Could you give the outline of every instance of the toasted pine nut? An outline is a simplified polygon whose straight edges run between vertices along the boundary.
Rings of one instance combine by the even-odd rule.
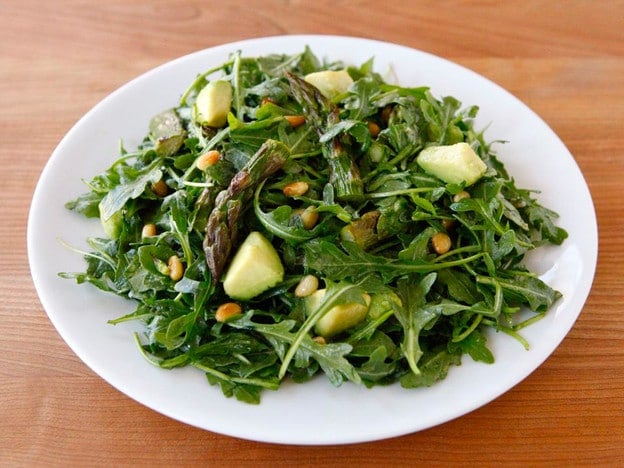
[[[283,194],[289,197],[293,197],[300,196],[304,194],[308,191],[309,187],[308,183],[303,181],[297,181],[287,184],[283,189]]]
[[[367,123],[368,129],[372,137],[377,137],[379,134],[381,130],[378,124],[374,122],[371,121]]]
[[[319,283],[317,278],[313,275],[307,275],[302,277],[300,281],[296,287],[294,293],[295,296],[300,298],[309,296],[310,295],[317,291]]]
[[[196,161],[196,166],[199,170],[204,171],[209,167],[215,164],[219,161],[220,157],[219,151],[215,150],[211,150],[199,156]]]
[[[325,345],[326,343],[326,341],[324,337],[320,336],[316,336],[312,338],[315,342],[321,345]]]
[[[383,121],[383,122],[387,123],[389,120],[393,110],[393,106],[389,105],[383,108],[381,112],[381,118]]]
[[[464,199],[470,198],[472,196],[466,191],[462,190],[453,196],[453,202],[458,202]]]
[[[168,259],[169,277],[174,281],[179,281],[182,277],[184,273],[184,267],[179,257],[174,255]]]
[[[314,206],[308,206],[301,214],[301,218],[303,226],[306,230],[313,229],[317,222],[318,222],[319,216],[318,212]]]
[[[451,240],[447,233],[439,232],[432,236],[431,240],[432,246],[434,250],[437,254],[443,254],[449,251],[451,247]]]
[[[292,128],[296,128],[302,125],[306,122],[305,117],[301,115],[287,115],[283,117],[287,120]]]
[[[148,223],[143,226],[141,235],[143,238],[156,236],[157,232],[157,230],[156,225],[152,223]]]
[[[441,222],[442,226],[447,230],[452,229],[454,226],[455,228],[456,221],[453,219],[443,219]]]
[[[215,319],[219,322],[225,322],[229,318],[239,314],[242,312],[241,306],[238,304],[233,302],[229,302],[221,305],[217,308],[215,315]]]
[[[151,189],[154,193],[156,195],[160,197],[162,197],[166,196],[168,192],[168,188],[165,182],[161,179],[160,180],[156,182],[151,185]]]

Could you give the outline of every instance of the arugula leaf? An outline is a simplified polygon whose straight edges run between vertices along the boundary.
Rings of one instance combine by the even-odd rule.
[[[507,301],[512,304],[528,304],[531,310],[538,312],[545,312],[552,306],[555,301],[561,297],[561,293],[552,288],[535,276],[531,275],[516,275],[508,279],[497,278],[496,280],[486,277],[480,276],[476,278],[478,283],[490,285],[499,284]]]
[[[449,297],[457,301],[467,304],[474,304],[478,302],[480,298],[480,295],[475,285],[475,280],[469,275],[460,271],[452,269],[445,269],[438,272],[438,276],[439,282],[447,287]]]
[[[526,253],[545,244],[562,244],[568,233],[557,225],[557,213],[540,204],[535,191],[518,187],[492,149],[483,131],[473,128],[478,106],[464,107],[454,96],[435,97],[429,87],[407,87],[386,83],[374,69],[373,58],[358,66],[320,60],[308,46],[300,53],[247,57],[237,50],[223,63],[198,75],[183,93],[178,106],[171,110],[179,121],[176,144],[157,152],[148,124],[144,140],[131,152],[120,145],[120,156],[108,169],[85,182],[88,191],[65,204],[67,208],[87,217],[116,218],[115,239],[89,238],[87,252],[67,246],[85,259],[84,271],[58,275],[136,301],[136,310],[109,322],[113,324],[134,320],[141,322],[144,332],[134,337],[141,354],[151,363],[164,369],[193,365],[226,396],[257,405],[264,390],[277,390],[285,378],[301,383],[323,373],[334,386],[349,381],[370,386],[399,382],[405,388],[433,385],[467,354],[480,363],[495,361],[486,339],[488,329],[500,330],[529,348],[519,331],[543,317],[562,295],[523,265]],[[237,301],[242,313],[221,322],[216,309],[231,301],[219,280],[242,237],[252,231],[262,231],[278,253],[286,273],[282,282],[247,301]],[[475,185],[447,184],[424,172],[415,161],[420,151],[429,146],[467,142],[489,168]],[[193,107],[200,91],[215,78],[229,82],[234,90],[226,124],[221,128],[209,128],[195,121]],[[335,306],[363,301],[364,294],[371,298],[367,315],[361,322],[333,337],[314,337],[316,323]],[[330,100],[304,79],[307,73],[346,69],[354,83]],[[295,286],[306,275],[314,275],[327,289],[318,307],[311,312]],[[306,193],[291,197],[282,190],[290,182],[306,182]],[[449,236],[450,250],[435,249],[431,239],[437,234]],[[172,275],[167,261],[175,255],[183,264],[183,277]],[[303,226],[304,210],[313,210],[320,216]],[[151,187],[162,180],[168,186],[166,195]],[[521,319],[528,308],[536,313]]]
[[[401,345],[401,349],[409,365],[410,369],[414,374],[419,375],[421,372],[418,366],[418,362],[423,353],[420,346],[419,339],[419,335],[422,329],[439,316],[437,313],[431,309],[424,306],[426,302],[426,296],[436,280],[436,273],[431,273],[426,276],[416,283],[416,278],[410,277],[399,280],[397,292],[401,300],[402,304],[400,308],[395,309],[395,314],[404,329],[404,337]]]
[[[392,360],[388,361],[389,356],[386,348],[382,346],[376,348],[368,354],[368,360],[358,368],[358,372],[365,384],[371,386],[375,383],[380,382],[385,380],[394,373],[397,367],[396,361]]]
[[[244,316],[228,323],[228,325],[237,328],[251,329],[263,335],[272,345],[282,360],[282,366],[279,374],[281,379],[285,374],[285,370],[290,364],[291,359],[296,356],[296,364],[300,367],[307,364],[310,357],[317,361],[333,385],[337,386],[343,383],[344,377],[356,383],[361,380],[355,369],[344,357],[351,351],[352,347],[346,343],[328,344],[324,345],[316,342],[304,333],[290,331],[295,325],[294,321],[287,320],[276,324],[263,324],[252,321],[253,311]],[[339,294],[333,293],[331,301],[335,303]]]
[[[414,388],[424,386],[430,386],[446,377],[451,365],[461,365],[461,354],[448,352],[450,350],[443,348],[437,350],[437,352],[430,353],[421,359],[419,370],[420,374],[408,373],[400,377],[400,383],[403,388]]]
[[[568,233],[562,228],[555,225],[554,220],[559,216],[554,212],[538,204],[534,201],[530,201],[532,202],[524,209],[532,225],[536,226],[542,237],[553,244],[560,245],[568,237]]]
[[[162,179],[163,174],[160,168],[162,161],[157,159],[143,169],[137,170],[129,167],[125,168],[124,182],[117,185],[104,196],[99,205],[101,217],[106,220],[123,207],[128,200],[137,198],[144,193],[149,184],[152,184]]]
[[[487,345],[487,341],[484,335],[477,330],[474,330],[465,338],[458,342],[458,346],[463,353],[469,354],[474,361],[482,362],[490,364],[494,362],[494,357]]]
[[[92,218],[98,217],[100,212],[99,205],[103,197],[100,193],[91,191],[80,195],[75,199],[65,204],[66,208],[77,212],[87,217]]]
[[[311,270],[321,273],[321,275],[330,279],[350,278],[356,281],[364,278],[373,273],[378,273],[386,283],[397,277],[412,273],[426,273],[473,262],[481,258],[482,254],[477,254],[450,261],[435,263],[423,261],[416,261],[394,260],[367,253],[353,242],[342,242],[344,251],[329,241],[317,239],[313,239],[303,246],[305,254],[305,265]]]

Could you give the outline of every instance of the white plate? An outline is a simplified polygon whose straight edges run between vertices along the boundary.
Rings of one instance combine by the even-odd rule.
[[[54,326],[73,351],[93,370],[120,391],[148,407],[183,422],[215,432],[260,441],[296,444],[340,444],[376,440],[414,432],[451,420],[488,403],[524,379],[550,355],[572,327],[583,306],[593,281],[597,252],[597,226],[591,197],[582,175],[570,153],[549,127],[520,101],[495,84],[473,72],[438,57],[398,45],[355,38],[327,36],[281,36],[242,41],[194,53],[158,67],[123,86],[92,109],[69,132],[52,155],[41,176],[33,197],[28,226],[28,248],[31,270],[39,297]],[[510,142],[497,148],[500,157],[521,187],[540,189],[539,201],[560,213],[560,223],[571,235],[561,247],[548,247],[531,259],[531,265],[549,284],[563,293],[563,299],[557,302],[545,318],[522,332],[532,346],[528,352],[515,340],[503,334],[492,334],[490,341],[497,362],[493,365],[479,364],[464,356],[463,365],[451,369],[447,379],[429,388],[406,390],[397,385],[370,389],[347,384],[335,389],[323,377],[302,385],[285,383],[278,392],[264,392],[261,405],[253,406],[223,397],[219,389],[208,384],[200,371],[190,368],[165,371],[148,364],[140,355],[130,333],[135,325],[108,326],[107,321],[133,309],[133,304],[85,285],[58,278],[59,271],[83,271],[84,260],[61,245],[60,240],[86,249],[85,238],[100,233],[99,221],[88,221],[64,208],[64,203],[87,190],[80,179],[88,179],[106,169],[118,155],[119,138],[131,149],[145,136],[150,117],[174,104],[197,74],[225,61],[230,53],[239,49],[247,56],[299,52],[308,44],[320,58],[339,59],[356,66],[374,56],[376,70],[406,86],[429,85],[436,96],[454,95],[465,105],[480,105],[478,128],[489,126],[485,137]]]

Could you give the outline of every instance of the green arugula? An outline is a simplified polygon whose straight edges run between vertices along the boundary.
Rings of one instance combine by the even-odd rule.
[[[526,253],[545,244],[561,245],[568,233],[556,224],[558,214],[540,204],[535,191],[518,187],[474,123],[478,107],[465,107],[454,97],[436,98],[428,87],[404,87],[385,83],[370,60],[358,66],[320,61],[308,47],[299,54],[246,57],[237,51],[225,62],[196,76],[174,109],[155,117],[139,147],[130,153],[121,146],[119,158],[102,173],[85,182],[89,190],[65,205],[85,217],[100,217],[112,236],[88,238],[84,272],[63,272],[58,275],[134,301],[136,310],[109,323],[140,321],[144,330],[133,337],[146,360],[166,370],[189,365],[204,373],[209,384],[218,386],[225,396],[257,405],[264,390],[276,390],[287,380],[301,384],[322,373],[335,386],[348,382],[370,386],[396,383],[406,388],[434,385],[467,355],[476,362],[493,363],[495,358],[487,343],[488,330],[502,331],[529,348],[519,331],[544,316],[562,296],[522,264]],[[245,234],[259,230],[274,246],[285,268],[284,281],[248,301],[237,301],[242,313],[217,321],[218,306],[230,302],[220,278]],[[421,170],[415,159],[424,147],[468,142],[489,169],[472,187],[448,184]],[[227,80],[233,87],[232,106],[224,128],[203,127],[193,120],[193,106],[200,90],[213,79]],[[367,316],[359,323],[331,337],[316,337],[316,324],[336,308],[364,301],[370,299]],[[348,89],[329,99],[304,79],[309,72],[346,69],[353,81]],[[308,310],[307,300],[295,294],[295,287],[305,275],[314,275],[326,291],[315,310]],[[164,126],[163,115],[175,116],[176,128],[169,146],[152,133]],[[431,240],[437,233],[449,236],[449,251],[436,251]],[[294,182],[305,182],[306,193],[288,196],[283,188]],[[183,276],[171,276],[170,258],[176,258],[183,264]],[[212,151],[220,153],[217,162],[206,167],[197,163]],[[314,211],[313,225],[304,223],[305,209]]]

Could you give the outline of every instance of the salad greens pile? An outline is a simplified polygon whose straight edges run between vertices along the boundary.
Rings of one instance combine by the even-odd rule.
[[[285,379],[303,383],[323,372],[336,387],[346,381],[372,386],[399,382],[405,388],[428,386],[444,378],[452,365],[460,365],[463,354],[487,364],[495,361],[484,332],[488,329],[505,332],[529,347],[518,331],[543,316],[561,295],[522,265],[525,253],[543,244],[562,244],[568,233],[555,225],[557,214],[539,204],[531,190],[519,189],[473,123],[478,107],[463,108],[455,97],[435,98],[427,87],[408,88],[386,83],[373,69],[372,59],[358,67],[320,60],[307,48],[301,54],[246,57],[234,52],[228,61],[198,76],[181,98],[179,105],[154,117],[144,140],[136,150],[121,149],[120,157],[106,171],[87,182],[89,191],[67,204],[68,208],[89,217],[101,217],[106,236],[89,238],[90,252],[83,252],[87,271],[60,275],[136,301],[136,311],[110,322],[140,320],[145,332],[134,335],[141,352],[151,363],[166,369],[191,365],[204,372],[209,382],[220,387],[225,395],[257,404],[264,389],[276,390]],[[277,253],[284,271],[275,284],[244,300],[235,300],[224,292],[223,276],[242,242],[252,232],[260,233]],[[488,168],[474,184],[446,182],[421,168],[416,157],[427,147],[452,145],[465,142]],[[216,81],[230,84],[205,91],[228,105],[224,120],[215,124],[199,106],[203,90]],[[349,86],[324,92],[304,77],[325,70],[348,72]],[[317,325],[324,316],[338,309],[346,316],[354,309],[367,311],[353,324],[319,335]],[[295,292],[303,279],[308,287],[305,293]],[[224,304],[234,313],[219,317]]]

